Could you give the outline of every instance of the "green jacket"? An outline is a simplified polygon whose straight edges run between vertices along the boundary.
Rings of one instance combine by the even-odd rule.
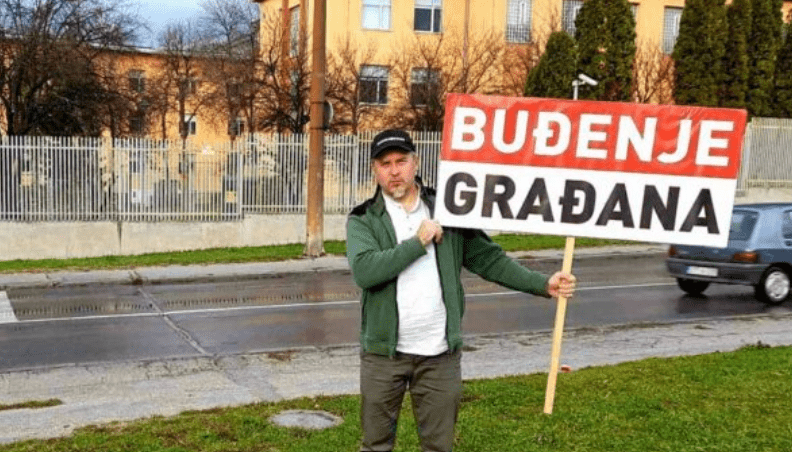
[[[347,227],[347,255],[355,282],[362,288],[362,324],[360,337],[362,350],[369,353],[391,356],[395,356],[398,330],[398,318],[396,292],[398,275],[414,261],[427,252],[416,236],[398,245],[392,222],[386,210],[383,196],[378,189],[374,197],[353,209],[348,218]],[[450,350],[458,350],[462,344],[460,329],[465,307],[461,275],[462,266],[490,281],[498,283],[511,289],[548,297],[546,290],[547,276],[527,269],[509,257],[481,230],[444,227],[443,241],[435,246],[443,297],[447,313],[446,334]],[[433,213],[434,209],[435,190],[422,187],[420,196]]]

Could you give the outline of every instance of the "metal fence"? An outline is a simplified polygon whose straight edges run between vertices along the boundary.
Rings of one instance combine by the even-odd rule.
[[[738,183],[738,191],[756,187],[771,188],[792,188],[792,119],[768,118],[753,118],[746,131],[746,137],[742,161],[742,166]]]
[[[0,139],[0,221],[200,221],[239,220],[247,213],[273,214],[306,212],[307,197],[308,135],[253,134],[240,137],[232,142],[210,145],[143,139],[58,138],[46,137],[4,137]],[[325,213],[345,213],[372,195],[374,189],[369,150],[374,131],[353,135],[326,135],[325,140]],[[748,127],[738,190],[759,186],[792,188],[792,120],[755,118]],[[427,185],[434,185],[442,134],[435,132],[415,132],[413,136],[421,161],[419,172]]]

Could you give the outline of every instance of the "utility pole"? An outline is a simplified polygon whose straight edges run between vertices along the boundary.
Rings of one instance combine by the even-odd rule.
[[[315,0],[314,4],[312,52],[312,73],[310,95],[311,99],[310,120],[310,146],[308,167],[306,237],[305,255],[312,258],[321,256],[324,252],[323,245],[323,232],[324,218],[323,214],[324,202],[324,117],[326,58],[325,34],[326,26],[326,0]]]

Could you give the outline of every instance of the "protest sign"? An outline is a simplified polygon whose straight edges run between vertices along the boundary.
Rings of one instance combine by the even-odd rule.
[[[575,236],[726,247],[727,243],[747,116],[744,110],[606,102],[451,94],[447,99],[443,142],[438,171],[435,218],[444,226],[559,235],[567,235],[562,271],[570,274]],[[544,412],[552,413],[567,298],[559,296]]]
[[[436,218],[445,226],[475,227],[492,230],[715,246],[726,246],[743,142],[746,114],[743,110],[675,106],[451,94],[448,98],[442,149],[438,172]]]

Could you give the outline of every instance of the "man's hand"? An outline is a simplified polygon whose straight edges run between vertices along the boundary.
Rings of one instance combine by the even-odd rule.
[[[557,298],[562,296],[566,298],[570,298],[574,295],[576,284],[576,277],[572,274],[559,271],[552,275],[548,281],[547,286],[547,291],[552,297]]]
[[[433,241],[439,244],[442,240],[443,234],[442,226],[437,222],[433,220],[423,220],[416,234],[417,237],[424,247]]]

